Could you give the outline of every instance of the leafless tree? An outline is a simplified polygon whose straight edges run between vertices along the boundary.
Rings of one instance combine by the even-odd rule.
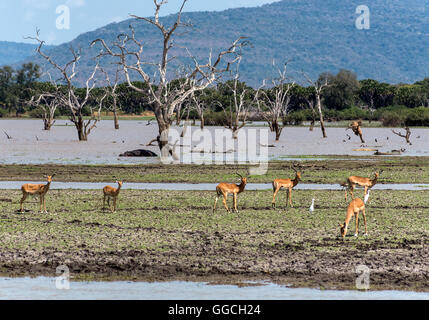
[[[118,102],[119,95],[117,90],[118,88],[120,77],[121,70],[119,68],[116,70],[114,82],[111,81],[109,76],[107,72],[102,68],[100,68],[101,72],[105,74],[106,80],[107,85],[105,86],[106,92],[108,97],[111,98],[111,104],[106,104],[105,108],[113,113],[114,127],[117,131],[120,128],[118,118],[118,113],[119,109]]]
[[[203,98],[204,93],[202,93],[198,95],[195,93],[193,93],[191,97],[191,100],[193,108],[197,113],[200,120],[200,129],[203,130],[204,130],[205,121],[204,117],[204,113],[206,109],[207,106]]]
[[[396,132],[396,131],[392,129],[392,132],[396,135],[400,137],[405,138],[407,144],[413,145],[412,144],[410,140],[411,132],[411,131],[409,127],[405,127],[406,134],[402,134],[401,132]]]
[[[284,65],[283,69],[277,69],[278,77],[271,79],[272,88],[268,90],[263,90],[267,81],[264,80],[263,85],[257,90],[255,98],[258,108],[259,113],[264,117],[270,128],[271,132],[275,132],[276,136],[276,141],[279,141],[283,128],[280,124],[281,119],[287,115],[291,97],[290,93],[295,84],[294,80],[291,83],[287,77],[287,69],[288,61]]]
[[[44,130],[49,131],[55,122],[55,113],[59,102],[55,94],[49,93],[42,93],[37,96],[33,96],[28,103],[30,105],[40,109],[43,113]]]
[[[38,30],[35,38],[29,38],[36,40],[39,44],[36,50],[54,69],[58,71],[61,76],[61,81],[64,82],[65,89],[63,93],[62,89],[57,96],[61,104],[65,106],[69,109],[71,122],[75,125],[78,135],[79,141],[87,141],[89,133],[96,127],[98,120],[95,116],[91,106],[88,104],[91,92],[94,88],[96,83],[95,76],[99,67],[97,63],[89,77],[87,79],[83,97],[78,94],[78,89],[73,86],[73,80],[77,75],[76,67],[81,57],[81,51],[76,51],[70,46],[70,51],[72,55],[72,59],[63,66],[61,66],[54,61],[51,56],[47,55],[42,49],[44,41],[39,39],[39,32]],[[83,111],[86,106],[90,107],[91,111],[91,118],[88,120],[84,120]]]
[[[323,138],[327,138],[326,129],[325,129],[323,112],[322,107],[322,94],[324,89],[329,86],[328,79],[327,77],[322,77],[317,80],[318,81],[313,81],[309,76],[304,73],[303,74],[307,81],[309,85],[311,85],[314,89],[315,100],[316,104],[316,108],[318,112],[319,116],[320,124],[322,132]]]
[[[131,34],[120,34],[110,47],[103,39],[95,39],[91,44],[101,43],[105,55],[109,55],[117,58],[119,63],[123,68],[125,76],[130,87],[139,92],[145,94],[149,97],[151,107],[155,114],[159,129],[159,145],[162,157],[168,157],[171,149],[168,140],[169,129],[174,119],[176,109],[193,93],[204,89],[215,82],[222,74],[230,70],[230,66],[238,60],[237,51],[247,43],[242,36],[237,39],[225,50],[220,52],[214,59],[211,53],[206,64],[201,64],[189,52],[189,55],[193,62],[193,66],[190,66],[182,78],[184,82],[181,86],[171,86],[171,82],[168,78],[171,63],[176,57],[170,56],[170,52],[174,45],[175,34],[178,29],[190,27],[189,23],[182,22],[182,13],[187,0],[183,0],[173,25],[168,27],[163,24],[159,18],[161,7],[166,4],[167,0],[153,0],[155,7],[155,13],[153,18],[148,18],[132,15],[135,19],[145,21],[155,27],[162,34],[163,40],[160,62],[151,62],[146,60],[144,54],[144,44],[136,38],[134,30],[130,25]],[[137,87],[131,82],[130,72],[136,72],[147,86],[143,89]],[[152,76],[144,69],[149,66],[155,67],[157,71],[156,75]]]
[[[226,83],[226,84],[232,92],[232,100],[228,106],[220,105],[223,109],[226,119],[226,123],[227,123],[225,127],[231,130],[233,135],[233,139],[237,139],[239,130],[245,126],[248,118],[251,105],[247,98],[248,90],[240,80],[240,76],[239,69],[242,58],[240,54],[238,61],[236,65],[236,71],[234,77],[232,81]]]

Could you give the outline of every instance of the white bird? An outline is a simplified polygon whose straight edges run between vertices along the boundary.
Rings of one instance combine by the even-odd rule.
[[[367,193],[364,198],[364,203],[366,204],[368,202],[370,190],[368,190]]]
[[[309,209],[310,214],[312,214],[314,211],[314,206],[315,200],[313,197],[312,202],[312,203]]]

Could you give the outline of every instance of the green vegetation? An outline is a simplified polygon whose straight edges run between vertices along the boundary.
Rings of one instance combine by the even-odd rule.
[[[51,173],[56,173],[54,181],[98,182],[102,181],[106,182],[121,179],[127,182],[149,182],[156,183],[160,182],[212,183],[227,181],[233,182],[237,180],[236,171],[244,175],[248,170],[249,166],[245,165],[164,165],[153,164],[149,165],[19,165],[0,165],[0,180],[7,181],[11,180],[18,181],[39,181],[44,174]],[[351,175],[371,176],[373,172],[380,169],[384,171],[378,183],[429,183],[429,159],[424,157],[412,158],[405,158],[395,157],[383,158],[371,157],[367,160],[359,160],[352,157],[336,160],[326,156],[326,160],[305,160],[305,157],[300,157],[303,172],[302,183],[309,183],[332,184],[344,182],[347,177]],[[267,175],[249,177],[249,183],[271,183],[273,179],[281,177],[288,178],[295,174],[291,168],[293,161],[275,161],[269,163]]]
[[[221,205],[213,215],[212,210],[214,192],[137,191],[123,190],[120,195],[117,214],[102,210],[102,191],[51,190],[47,197],[48,214],[37,213],[37,201],[26,201],[26,214],[17,214],[20,191],[2,191],[0,206],[1,217],[0,242],[3,257],[0,262],[0,273],[53,273],[57,264],[67,263],[74,277],[111,277],[160,280],[219,275],[226,281],[229,275],[241,276],[242,280],[255,277],[265,279],[272,277],[278,281],[283,280],[296,285],[350,288],[354,286],[354,270],[348,270],[348,265],[367,264],[379,271],[371,279],[371,287],[427,290],[429,282],[423,278],[426,253],[419,255],[422,246],[429,244],[429,217],[423,213],[429,208],[428,192],[386,191],[372,191],[367,210],[369,237],[363,237],[363,219],[361,219],[361,236],[354,239],[354,221],[344,242],[339,237],[338,223],[345,219],[346,205],[341,191],[297,191],[293,192],[295,208],[284,209],[285,192],[279,193],[278,210],[270,210],[272,191],[246,191],[239,195],[239,214],[226,213]],[[316,210],[312,216],[307,211],[312,198],[316,198]],[[403,276],[398,284],[395,280],[399,269]]]

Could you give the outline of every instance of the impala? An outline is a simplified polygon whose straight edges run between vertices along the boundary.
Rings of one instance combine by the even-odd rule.
[[[301,180],[301,172],[296,169],[295,165],[294,164],[291,168],[295,171],[295,177],[292,181],[292,179],[275,179],[272,183],[273,189],[274,195],[273,193],[272,207],[275,208],[276,206],[276,196],[280,189],[285,188],[283,189],[288,189],[287,197],[286,202],[286,208],[288,205],[288,200],[291,207],[293,207],[292,202],[292,190]]]
[[[365,211],[365,205],[364,203],[361,199],[357,198],[351,201],[348,207],[347,212],[346,218],[344,224],[339,224],[340,228],[340,232],[343,239],[345,238],[347,231],[349,223],[352,217],[355,216],[356,226],[355,233],[355,237],[359,236],[358,235],[358,229],[359,213],[362,212],[364,218],[365,230],[365,236],[367,236],[367,227]]]
[[[39,195],[40,203],[40,213],[48,213],[46,209],[45,196],[46,194],[49,190],[52,179],[55,175],[55,174],[51,176],[43,176],[47,179],[47,183],[46,185],[42,184],[24,184],[21,188],[23,195],[20,202],[20,213],[24,213],[23,203],[29,195]]]
[[[104,196],[103,201],[103,210],[105,207],[106,197],[107,199],[108,205],[110,209],[113,213],[116,212],[116,207],[117,199],[123,183],[122,181],[115,181],[117,182],[114,182],[118,184],[118,188],[114,188],[110,186],[105,186],[103,189]],[[110,204],[110,201],[111,197],[113,200],[113,208]]]
[[[346,130],[351,129],[357,137],[358,135],[362,143],[366,143],[365,142],[363,138],[363,133],[361,128],[362,124],[362,121],[353,121]]]
[[[238,213],[237,204],[237,195],[242,192],[243,192],[247,183],[247,178],[242,176],[241,175],[237,173],[237,175],[241,178],[241,182],[239,185],[230,183],[221,183],[217,185],[216,190],[216,196],[214,205],[213,210],[214,213],[215,211],[217,202],[220,196],[223,195],[223,202],[224,206],[227,211],[227,212],[231,212],[227,205],[227,198],[229,194],[233,194],[233,209],[237,213]]]
[[[341,186],[345,187],[345,199],[347,202],[347,193],[349,189],[353,200],[354,198],[353,192],[356,187],[357,186],[364,187],[365,191],[364,194],[366,195],[369,189],[373,187],[377,182],[380,175],[381,173],[382,175],[383,170],[378,170],[380,171],[374,172],[374,178],[372,179],[363,177],[355,176],[350,176],[345,183],[341,184]]]

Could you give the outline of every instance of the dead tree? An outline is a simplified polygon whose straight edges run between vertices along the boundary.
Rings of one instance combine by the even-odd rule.
[[[324,79],[320,79],[315,82],[309,77],[304,73],[303,75],[307,80],[308,84],[312,86],[314,93],[317,111],[318,111],[320,124],[322,132],[323,138],[327,138],[326,129],[325,129],[323,112],[322,107],[322,94],[324,89],[329,86],[328,82],[328,78],[326,76]]]
[[[257,90],[255,98],[258,107],[258,111],[269,125],[271,132],[275,132],[276,136],[276,141],[279,141],[283,128],[280,124],[281,119],[286,117],[288,110],[291,97],[290,93],[296,82],[289,83],[287,76],[287,68],[288,62],[286,62],[283,69],[277,69],[279,76],[271,80],[272,88],[268,92],[262,88],[265,87],[265,79],[262,86]]]
[[[119,68],[116,70],[114,83],[111,81],[109,76],[107,72],[102,68],[100,68],[101,72],[105,74],[107,86],[105,87],[108,97],[111,98],[111,104],[106,104],[105,108],[113,113],[113,117],[114,125],[115,130],[119,130],[120,126],[119,125],[118,114],[119,110],[118,101],[119,95],[117,91],[119,83],[120,75],[121,70]]]
[[[57,109],[61,102],[60,97],[61,93],[61,89],[52,78],[49,72],[46,74],[50,77],[49,88],[45,90],[41,93],[37,95],[33,95],[27,103],[30,106],[38,108],[42,111],[43,121],[44,125],[43,130],[50,131],[55,122],[55,113]]]
[[[411,140],[410,142],[411,131],[409,127],[405,127],[406,133],[404,134],[400,133],[402,132],[397,132],[392,129],[392,132],[396,135],[400,137],[405,138],[407,144],[412,145]]]
[[[99,42],[102,46],[104,51],[102,55],[109,55],[118,59],[117,63],[123,67],[126,80],[131,88],[148,96],[150,100],[150,105],[157,119],[160,138],[161,157],[168,157],[169,148],[164,149],[168,144],[169,130],[174,120],[176,109],[194,92],[203,90],[216,81],[220,75],[230,70],[230,66],[237,61],[237,51],[247,43],[241,37],[234,41],[230,47],[218,54],[215,58],[210,54],[207,63],[201,64],[190,53],[189,55],[193,62],[183,77],[184,85],[173,87],[167,75],[171,74],[169,66],[176,57],[170,56],[170,52],[174,45],[175,32],[180,28],[188,28],[190,24],[182,22],[182,13],[187,0],[183,0],[173,25],[168,27],[161,23],[159,17],[162,6],[166,4],[167,0],[153,0],[155,7],[155,13],[153,18],[148,18],[132,15],[135,19],[144,21],[155,27],[163,36],[159,62],[148,61],[144,55],[144,44],[136,38],[134,30],[130,25],[130,34],[120,34],[111,46],[102,39],[97,39],[92,42],[92,46]],[[144,89],[135,86],[131,81],[130,72],[136,73],[146,85]],[[156,76],[152,76],[144,69],[148,66],[156,67]]]
[[[347,130],[351,129],[357,137],[358,135],[362,143],[366,143],[365,142],[363,138],[363,133],[361,128],[362,124],[362,121],[361,120],[357,121],[353,121],[346,130]]]
[[[55,113],[58,106],[59,102],[57,98],[54,94],[48,93],[44,93],[37,96],[33,96],[28,103],[28,105],[41,109],[43,116],[43,120],[44,126],[43,130],[49,131],[55,122]]]
[[[61,90],[58,95],[61,104],[68,108],[70,112],[70,121],[74,124],[77,131],[79,141],[87,141],[88,136],[99,120],[95,117],[92,108],[88,103],[91,92],[94,88],[96,83],[95,76],[98,69],[98,62],[95,66],[91,74],[87,79],[83,97],[78,94],[78,89],[73,86],[73,81],[77,74],[76,67],[81,57],[80,50],[76,52],[72,47],[69,48],[73,58],[63,66],[61,66],[55,62],[52,58],[42,51],[44,41],[39,39],[39,31],[37,31],[37,36],[34,38],[29,38],[36,40],[39,44],[38,48],[36,49],[37,53],[47,61],[61,76],[61,80],[64,84],[65,90]],[[88,120],[84,120],[83,110],[88,106],[91,111],[91,118]]]
[[[239,68],[241,60],[241,56],[239,56],[239,59],[236,65],[236,72],[232,81],[226,84],[232,92],[232,99],[228,106],[221,105],[225,115],[226,121],[225,127],[231,130],[233,135],[233,139],[237,139],[239,130],[245,126],[247,121],[251,104],[246,100],[248,91],[244,86],[244,83],[240,83],[240,77]]]
[[[193,108],[197,113],[200,120],[200,129],[203,130],[204,130],[205,121],[204,117],[204,113],[206,109],[206,104],[203,99],[203,94],[205,93],[202,93],[198,95],[195,93],[193,93],[191,97],[192,104]]]

